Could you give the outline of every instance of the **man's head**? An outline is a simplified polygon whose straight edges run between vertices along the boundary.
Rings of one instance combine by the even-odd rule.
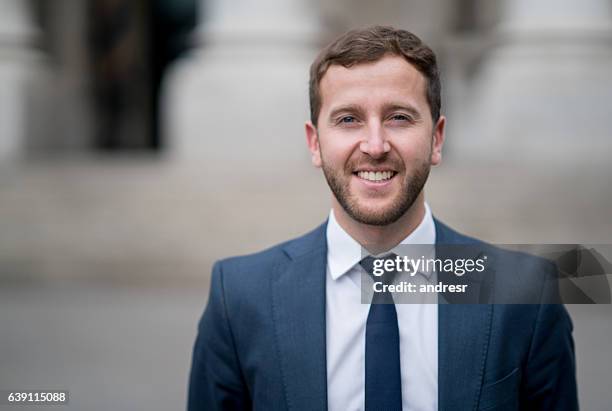
[[[311,67],[310,92],[312,121],[306,124],[307,139],[314,165],[322,168],[337,203],[336,211],[343,211],[354,220],[364,224],[381,226],[390,224],[401,218],[417,200],[422,201],[421,193],[431,166],[440,163],[444,132],[445,118],[440,115],[440,86],[435,54],[412,33],[387,27],[374,27],[367,29],[348,32],[323,50]]]
[[[338,65],[348,68],[355,65],[378,61],[386,55],[394,55],[403,57],[417,69],[427,80],[426,96],[434,123],[439,119],[441,107],[441,86],[436,57],[433,51],[415,35],[405,30],[399,30],[385,26],[376,26],[365,29],[352,30],[339,37],[324,48],[318,55],[310,67],[309,95],[310,105],[310,118],[313,125],[317,125],[321,104],[320,82],[331,65]]]

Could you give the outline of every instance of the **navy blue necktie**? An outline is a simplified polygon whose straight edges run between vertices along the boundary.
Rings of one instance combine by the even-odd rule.
[[[402,406],[399,329],[396,310],[392,296],[388,291],[383,293],[374,293],[367,320],[366,327],[365,372],[365,411],[402,411]],[[396,272],[385,272],[381,277],[373,277],[375,281],[381,281],[385,284],[391,284]],[[367,273],[371,275],[374,262],[374,257],[366,257],[360,263]],[[393,255],[387,258],[395,259]]]

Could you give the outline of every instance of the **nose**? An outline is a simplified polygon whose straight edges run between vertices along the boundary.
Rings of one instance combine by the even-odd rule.
[[[380,158],[390,151],[390,145],[388,141],[386,141],[382,127],[373,126],[368,128],[367,135],[364,140],[360,144],[360,149],[363,153],[367,154],[373,158],[376,159]]]

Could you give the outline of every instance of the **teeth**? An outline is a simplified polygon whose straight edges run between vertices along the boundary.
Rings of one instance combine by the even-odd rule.
[[[384,172],[376,171],[378,172],[370,171],[360,171],[359,173],[358,171],[358,176],[363,179],[370,181],[382,181],[390,179],[393,175],[393,172],[389,171],[382,171]]]

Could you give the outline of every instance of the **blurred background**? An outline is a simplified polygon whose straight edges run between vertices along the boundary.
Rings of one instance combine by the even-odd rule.
[[[389,23],[412,30],[437,52],[443,76],[443,112],[449,117],[444,164],[434,170],[427,186],[427,198],[436,216],[460,231],[497,243],[612,243],[612,143],[608,122],[612,114],[612,0],[426,0],[333,0],[0,0],[0,368],[0,389],[67,389],[71,395],[69,410],[179,410],[185,407],[187,377],[197,321],[206,302],[212,262],[222,257],[254,251],[308,231],[325,220],[330,206],[328,189],[320,172],[310,166],[302,126],[308,115],[308,66],[321,46],[350,27]],[[568,306],[574,320],[581,403],[584,410],[608,410],[610,401],[612,306]]]

